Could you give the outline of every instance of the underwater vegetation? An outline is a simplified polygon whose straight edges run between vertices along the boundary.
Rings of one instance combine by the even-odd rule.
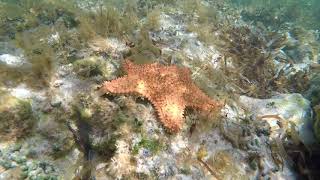
[[[31,0],[22,0],[8,1],[4,0],[0,2],[0,6],[2,10],[0,14],[0,19],[1,27],[1,35],[7,35],[11,38],[15,38],[15,33],[23,31],[34,28],[40,25],[53,25],[60,18],[66,26],[71,28],[77,25],[77,21],[73,18],[74,14],[72,12],[74,5],[73,1],[65,1],[61,0],[55,1]]]
[[[150,38],[147,30],[146,29],[142,29],[136,41],[134,42],[133,43],[132,48],[130,48],[128,54],[127,52],[126,57],[130,59],[134,62],[138,64],[140,64],[151,63],[155,61],[154,59],[156,59],[160,57],[161,55],[161,49],[157,47],[154,43]]]
[[[34,84],[39,87],[48,86],[48,82],[50,79],[55,65],[54,64],[55,58],[54,53],[54,49],[46,42],[47,37],[43,37],[44,33],[45,34],[51,31],[48,26],[41,26],[32,32],[22,32],[17,34],[15,40],[16,46],[23,49],[24,54],[28,64],[29,63],[33,65],[21,76],[27,76],[31,79],[37,79],[39,84]],[[30,82],[26,84],[31,85],[33,83]],[[46,38],[46,39],[41,41],[41,38]]]
[[[79,19],[80,22],[79,27],[80,37],[84,38],[84,40],[88,40],[94,37],[99,36],[105,37],[106,36],[113,36],[120,37],[124,35],[134,29],[138,21],[134,19],[134,15],[129,16],[125,13],[121,14],[118,10],[113,7],[109,7],[101,6],[98,12],[93,13],[91,12],[87,12],[90,14],[85,14],[80,16]]]
[[[232,24],[232,21],[238,21],[240,15],[235,7],[220,2],[216,2],[206,6],[199,4],[195,10],[198,16],[192,19],[186,30],[197,33],[198,38],[207,45],[211,45],[218,49],[222,56],[219,62],[221,67],[220,69],[210,70],[217,74],[221,79],[225,79],[236,91],[239,94],[244,94],[256,97],[269,97],[273,91],[289,91],[291,90],[287,82],[289,81],[288,77],[284,77],[283,74],[277,72],[274,60],[279,54],[281,49],[286,46],[288,40],[286,35],[280,32],[274,31],[270,31],[263,26],[239,25]],[[218,13],[222,9],[229,14],[223,17]],[[202,73],[205,75],[211,72],[207,69]],[[222,72],[219,74],[219,70]]]
[[[77,143],[85,154],[85,155],[89,161],[89,153],[93,153],[94,151],[108,158],[112,157],[116,149],[115,145],[115,141],[119,135],[116,132],[120,125],[125,122],[126,117],[122,113],[117,107],[112,107],[111,103],[105,102],[98,102],[92,99],[90,95],[79,94],[77,98],[77,103],[73,104],[72,120],[74,121],[69,123],[75,123],[78,128],[77,130],[73,130],[74,135],[76,139]],[[108,111],[104,111],[105,109],[109,109]],[[97,141],[93,139],[99,140]]]
[[[156,2],[151,2],[144,5],[131,1],[127,3],[120,1],[107,1],[100,3],[96,11],[90,11],[81,9],[78,4],[73,1],[59,1],[29,0],[25,2],[23,1],[1,1],[0,6],[2,10],[0,14],[1,31],[0,36],[5,39],[9,38],[12,43],[23,50],[24,58],[27,62],[26,66],[13,68],[2,64],[0,68],[2,77],[9,76],[13,84],[17,84],[23,82],[35,88],[40,88],[48,85],[48,81],[52,75],[51,73],[60,63],[68,63],[84,58],[75,56],[79,50],[89,46],[90,42],[103,37],[116,37],[128,42],[133,42],[137,46],[131,50],[129,56],[139,56],[131,59],[139,59],[150,52],[159,57],[160,51],[152,43],[148,36],[144,35],[137,39],[134,36],[134,32],[138,29],[143,28],[146,33],[150,30],[154,30],[159,28],[159,22],[160,10],[150,10],[145,23],[138,22],[142,19],[141,13],[147,9],[153,7]],[[38,84],[29,83],[37,79]],[[80,62],[76,63],[79,69]]]
[[[98,57],[94,56],[93,57],[89,57],[85,59],[78,60],[74,62],[74,70],[80,77],[87,78],[97,76],[99,75],[103,77],[107,77],[109,73],[109,68],[108,70],[107,65],[104,60]]]
[[[0,102],[1,102],[0,111],[0,128],[1,132],[0,135],[1,139],[10,139],[14,137],[18,139],[24,137],[25,137],[30,134],[33,130],[37,120],[37,117],[34,115],[30,102],[29,102],[25,100],[21,100],[1,91],[0,93],[1,97]]]
[[[216,45],[220,48],[224,55],[225,66],[226,75],[235,75],[240,77],[236,78],[236,84],[242,89],[242,93],[247,94],[251,96],[266,97],[270,94],[273,83],[276,74],[273,60],[276,55],[278,50],[283,46],[286,41],[286,37],[274,33],[266,37],[264,30],[262,29],[253,29],[248,26],[242,26],[238,27],[230,27],[222,30],[219,34],[219,40]],[[228,61],[231,61],[231,67],[228,67]]]
[[[241,13],[245,21],[251,21],[256,24],[261,23],[265,26],[269,28],[279,30],[287,27],[291,23],[298,24],[305,27],[307,29],[319,29],[320,25],[316,20],[319,16],[319,2],[315,0],[306,0],[300,1],[290,0],[268,1],[259,0],[254,2],[250,0],[233,0],[234,5],[239,6],[243,6]]]
[[[137,154],[140,148],[145,148],[149,150],[153,153],[157,153],[160,150],[161,146],[160,142],[159,141],[154,139],[142,138],[141,141],[140,141],[133,147],[132,152],[133,154]]]

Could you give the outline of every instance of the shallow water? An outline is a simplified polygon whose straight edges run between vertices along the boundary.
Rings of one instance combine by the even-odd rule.
[[[320,2],[315,0],[105,0],[0,0],[0,179],[213,179],[257,179],[262,178],[281,179],[315,179],[319,168],[320,114],[320,53],[319,20]]]

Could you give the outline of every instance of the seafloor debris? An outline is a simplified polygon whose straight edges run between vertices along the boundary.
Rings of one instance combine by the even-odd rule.
[[[299,94],[280,94],[282,95],[275,96],[270,99],[256,99],[243,96],[240,97],[240,100],[244,105],[252,114],[255,118],[266,120],[270,125],[272,131],[279,129],[279,124],[281,122],[280,129],[286,132],[291,134],[291,136],[296,135],[298,140],[302,142],[307,146],[312,146],[316,141],[312,131],[312,110],[310,106],[310,102]],[[270,134],[273,135],[273,133]]]
[[[123,66],[128,75],[109,82],[105,82],[102,87],[102,91],[114,93],[135,93],[143,96],[150,100],[153,104],[158,113],[160,120],[170,131],[177,132],[182,128],[183,121],[183,115],[185,107],[194,107],[207,112],[218,109],[223,105],[219,102],[215,101],[211,99],[200,90],[192,81],[189,70],[186,68],[179,68],[175,66],[163,66],[157,63],[146,65],[135,65],[127,59]]]

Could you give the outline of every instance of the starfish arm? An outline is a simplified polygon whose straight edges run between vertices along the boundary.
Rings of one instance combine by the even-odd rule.
[[[127,59],[123,62],[122,66],[123,70],[128,74],[134,74],[139,73],[139,74],[151,71],[151,72],[155,69],[159,68],[159,65],[156,63],[149,64],[137,65],[132,62],[132,60],[128,59]]]
[[[207,111],[211,111],[217,108],[219,108],[221,107],[221,103],[218,102],[213,100],[210,98],[194,85],[190,88],[189,93],[185,94],[185,98],[188,103],[187,106],[196,108],[202,110]]]
[[[160,99],[158,100],[153,102],[153,103],[158,114],[160,120],[166,128],[173,132],[178,132],[182,127],[184,121],[184,117],[183,115],[185,107],[185,106],[174,98],[175,99],[166,98],[165,100],[164,97],[161,101]]]
[[[187,67],[183,67],[179,69],[179,73],[181,74],[181,78],[182,77],[188,81],[192,81],[191,76],[190,78],[191,73],[190,69],[186,68]]]
[[[122,66],[123,70],[127,73],[129,74],[134,73],[134,69],[136,69],[136,65],[133,64],[131,60],[127,59],[123,62]]]
[[[118,94],[129,93],[133,93],[135,90],[136,82],[134,78],[130,78],[127,76],[123,76],[123,77],[115,79],[115,80],[105,82],[102,86],[102,88],[101,88],[103,92],[108,92]]]

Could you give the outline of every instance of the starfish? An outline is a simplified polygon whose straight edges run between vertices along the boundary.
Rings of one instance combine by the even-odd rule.
[[[185,67],[178,67],[175,65],[167,66],[157,63],[138,65],[133,64],[130,60],[125,60],[123,64],[123,68],[127,75],[110,81],[106,81],[101,87],[102,92],[118,94],[137,94],[138,96],[142,96],[148,99],[153,105],[156,110],[160,120],[166,128],[173,132],[178,132],[182,127],[184,120],[184,111],[186,107],[190,107],[202,110],[210,113],[211,111],[221,107],[221,103],[211,99],[200,90],[193,82],[190,75],[190,70]]]

